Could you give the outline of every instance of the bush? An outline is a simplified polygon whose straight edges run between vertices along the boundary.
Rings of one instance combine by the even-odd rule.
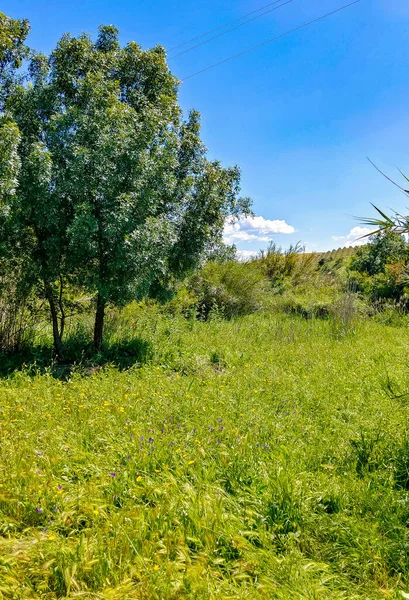
[[[18,283],[12,274],[4,274],[0,276],[0,352],[11,352],[20,351],[31,339],[36,319],[34,303],[28,291],[19,289]]]
[[[298,244],[290,246],[287,250],[283,250],[274,243],[270,243],[268,249],[264,252],[262,251],[256,260],[259,264],[263,273],[268,279],[274,287],[283,288],[287,280],[293,285],[298,285],[311,275],[316,269],[316,260],[314,254],[304,254],[304,248]]]
[[[371,276],[383,273],[385,272],[385,267],[389,264],[399,262],[406,262],[408,255],[408,251],[406,243],[402,235],[394,233],[380,233],[370,238],[371,243],[358,249],[351,260],[350,269],[361,273],[366,273]]]
[[[230,319],[236,316],[249,314],[261,309],[266,298],[267,282],[260,269],[256,263],[240,263],[231,261],[223,264],[209,263],[197,274],[191,277],[188,283],[188,289],[197,299],[196,307],[199,318],[206,320],[212,313],[219,313],[225,318]]]

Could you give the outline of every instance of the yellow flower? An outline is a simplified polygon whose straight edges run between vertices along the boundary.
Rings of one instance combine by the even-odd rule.
[[[154,565],[153,570],[156,571],[160,568],[159,567],[156,563],[156,565]]]
[[[137,482],[143,481],[141,480],[143,479],[141,475],[139,475],[136,479]]]
[[[194,463],[195,461],[196,460],[191,460],[189,461],[188,462],[189,466],[190,465]]]

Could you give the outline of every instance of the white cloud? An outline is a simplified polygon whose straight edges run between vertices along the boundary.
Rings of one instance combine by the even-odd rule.
[[[254,250],[242,250],[237,252],[237,256],[239,261],[241,262],[245,262],[257,256],[258,255],[258,251]]]
[[[373,231],[373,228],[363,227],[357,226],[352,228],[348,234],[343,236],[332,236],[331,239],[336,242],[341,246],[358,246],[363,245],[368,243],[368,238],[359,239]]]
[[[243,242],[253,242],[251,241],[266,242],[271,241],[276,234],[290,234],[295,232],[294,228],[283,220],[270,220],[260,216],[247,217],[234,223],[226,222],[224,229],[224,241],[228,244],[233,244]]]

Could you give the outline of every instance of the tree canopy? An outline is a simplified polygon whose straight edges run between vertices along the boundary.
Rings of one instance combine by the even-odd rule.
[[[106,305],[119,305],[149,295],[162,295],[173,281],[181,278],[198,265],[207,249],[220,242],[225,218],[249,212],[250,200],[239,196],[240,172],[237,167],[223,168],[218,161],[210,161],[200,137],[200,115],[193,110],[185,120],[178,102],[178,82],[167,66],[165,50],[160,46],[144,51],[135,41],[120,47],[117,28],[103,25],[95,42],[86,34],[76,38],[65,34],[49,57],[31,51],[26,82],[21,81],[5,91],[5,113],[13,120],[5,124],[0,150],[10,157],[0,173],[0,190],[13,189],[9,221],[16,251],[25,256],[26,273],[49,302],[53,326],[55,352],[61,356],[65,317],[65,290],[67,283],[75,283],[94,296],[96,309],[94,343],[96,348],[101,348]],[[21,66],[16,58],[14,67]]]

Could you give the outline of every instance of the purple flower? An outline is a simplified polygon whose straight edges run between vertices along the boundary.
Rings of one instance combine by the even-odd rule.
[[[144,436],[141,436],[139,439],[139,441],[143,441],[144,440]]]
[[[222,426],[218,428],[220,429],[218,430],[223,431],[224,429],[224,427]]]
[[[58,507],[56,507],[52,510],[56,513],[58,512]]]
[[[163,427],[161,430],[162,435],[164,432],[165,434],[165,430]]]
[[[149,445],[150,444],[154,443],[154,438],[150,437],[148,440]]]
[[[221,423],[223,419],[221,418],[216,420],[218,421],[216,422]]]
[[[39,475],[41,475],[41,471],[39,470],[37,470],[36,474]]]
[[[41,513],[43,512],[43,509],[39,507],[36,507],[36,512]]]
[[[115,472],[111,472],[109,475],[113,478],[116,477],[116,473]]]
[[[140,449],[141,450],[143,450],[143,446],[141,444]]]
[[[128,461],[132,458],[129,456],[125,459]]]
[[[58,485],[58,489],[57,487],[58,490],[62,490],[62,485]]]
[[[221,443],[220,440],[217,440],[217,444],[220,444]]]
[[[130,441],[133,441],[134,436],[133,432],[131,435],[130,433]]]

